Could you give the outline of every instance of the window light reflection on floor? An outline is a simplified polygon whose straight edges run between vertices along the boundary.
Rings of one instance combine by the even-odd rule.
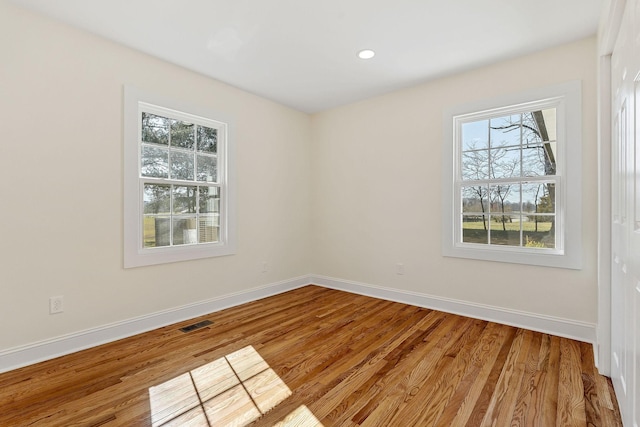
[[[251,345],[149,389],[152,427],[189,426],[222,426],[227,425],[242,426],[251,423],[291,395],[291,391]],[[322,426],[306,406],[300,406],[276,425],[283,427],[287,425]]]
[[[281,421],[275,424],[274,427],[285,427],[289,426],[304,427],[324,427],[321,423],[305,405],[301,405]]]

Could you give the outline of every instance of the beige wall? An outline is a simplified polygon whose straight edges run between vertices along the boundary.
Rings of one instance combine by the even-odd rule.
[[[261,286],[311,273],[408,291],[583,321],[596,322],[596,159],[595,38],[428,83],[309,117],[256,96],[12,6],[0,0],[0,127],[1,239],[0,297],[0,350],[14,347]],[[442,111],[450,107],[495,95],[577,79],[583,80],[584,270],[577,271],[445,258],[440,253]],[[238,253],[234,256],[123,270],[122,87],[126,82],[144,90],[222,112],[235,120],[238,182]],[[49,316],[48,299],[53,295],[65,295],[65,314]],[[406,275],[395,275],[395,263],[405,263]],[[269,262],[269,272],[261,273],[263,260]]]
[[[592,38],[517,59],[496,64],[322,113],[312,117],[312,176],[314,192],[312,212],[314,273],[379,286],[586,322],[596,322],[596,187],[596,39]],[[458,105],[571,80],[581,80],[583,93],[583,259],[584,269],[579,271],[441,257],[441,167],[443,111]],[[396,263],[405,264],[405,275],[396,275]]]
[[[0,160],[0,221],[2,233],[0,252],[0,350],[253,288],[306,274],[310,271],[308,243],[310,238],[310,135],[309,116],[191,72],[17,8],[7,2],[0,1]],[[235,256],[123,270],[123,171],[122,112],[124,83],[184,102],[222,112],[233,120],[237,147],[238,197],[238,250]],[[65,313],[52,316],[48,314],[48,298],[54,295],[65,295]],[[263,260],[270,264],[268,273],[262,273]]]

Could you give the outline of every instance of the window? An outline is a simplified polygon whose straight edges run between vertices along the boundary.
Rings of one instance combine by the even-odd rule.
[[[580,269],[581,227],[580,168],[581,164],[580,115],[580,88],[578,82],[460,108],[445,115],[445,155],[443,210],[443,255],[449,256]]]
[[[214,113],[142,93],[130,87],[125,87],[125,237],[125,268],[231,254],[235,249],[234,196],[230,166],[232,158],[228,123],[214,119]]]

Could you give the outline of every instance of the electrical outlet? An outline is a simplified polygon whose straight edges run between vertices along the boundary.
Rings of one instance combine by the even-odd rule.
[[[399,275],[404,275],[405,273],[405,269],[404,264],[400,263],[399,263],[397,264],[396,265],[396,274]]]
[[[268,262],[264,261],[262,263],[262,272],[264,273],[268,272],[268,266],[269,268]]]
[[[64,310],[64,301],[63,296],[53,296],[55,297],[50,297],[50,314],[62,313]]]

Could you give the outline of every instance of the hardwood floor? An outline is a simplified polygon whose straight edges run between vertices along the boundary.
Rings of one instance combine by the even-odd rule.
[[[292,426],[621,426],[620,417],[610,381],[596,372],[590,344],[488,322],[313,286],[307,287],[0,375],[0,426],[220,426],[225,425]],[[208,319],[214,323],[184,334],[179,328]]]

